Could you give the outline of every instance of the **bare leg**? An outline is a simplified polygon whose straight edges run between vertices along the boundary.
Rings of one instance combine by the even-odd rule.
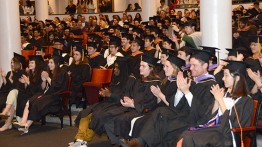
[[[9,111],[11,110],[12,104],[6,104],[6,106],[2,112],[1,114],[0,112],[0,114],[4,115],[8,115]]]
[[[10,111],[10,117],[7,118],[4,125],[0,128],[0,132],[4,131],[8,129],[11,129],[10,125],[11,127],[11,123],[15,113],[15,111],[14,107],[11,107],[9,113]]]
[[[25,104],[27,105],[25,106],[22,118],[20,124],[22,126],[26,125],[27,120],[29,112],[29,108],[28,110],[29,106],[29,104]]]

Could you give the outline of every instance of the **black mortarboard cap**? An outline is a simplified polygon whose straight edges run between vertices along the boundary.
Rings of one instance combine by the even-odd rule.
[[[141,38],[137,37],[136,37],[134,41],[135,42],[137,42],[140,47],[143,48],[144,46],[144,42]]]
[[[62,56],[61,55],[53,54],[52,57],[54,60],[54,62],[56,62],[60,64],[63,64],[64,61]]]
[[[133,32],[137,32],[139,34],[143,34],[143,30],[141,28],[135,27],[134,29],[133,27]]]
[[[247,67],[248,68],[249,68],[253,71],[257,72],[258,70],[261,74],[262,68],[258,59],[250,58],[246,58],[244,61]]]
[[[116,43],[118,47],[119,46],[121,45],[121,39],[119,37],[113,36],[109,38],[111,39],[110,40],[109,45],[113,43]]]
[[[162,54],[170,55],[174,56],[176,53],[176,51],[172,49],[161,48],[162,52]]]
[[[133,36],[130,34],[126,33],[122,33],[121,37],[122,35],[122,38],[127,38],[129,40],[133,40]]]
[[[152,27],[150,31],[153,32],[157,33],[155,34],[160,34],[161,32],[161,30],[157,27]]]
[[[229,69],[230,73],[236,74],[240,74],[246,77],[247,75],[246,68],[246,64],[244,62],[240,61],[226,60],[222,60],[228,63],[224,68],[225,69]]]
[[[142,61],[143,61],[149,64],[153,65],[157,65],[157,63],[159,59],[149,56],[145,55],[142,55]]]
[[[190,20],[186,22],[183,24],[184,28],[185,26],[189,26],[192,27],[197,25],[195,24],[197,24],[195,20]]]
[[[151,35],[147,35],[143,38],[145,39],[154,40],[154,35],[150,34]]]
[[[98,48],[97,47],[97,43],[95,42],[89,42],[87,43],[88,47]]]
[[[210,55],[215,56],[216,56],[216,50],[221,50],[216,47],[202,46],[198,46],[204,48],[202,50],[211,52],[210,53]]]
[[[259,43],[257,42],[262,43],[262,35],[258,36],[249,36],[249,41],[252,42]]]
[[[18,59],[21,64],[25,65],[26,61],[26,58],[23,56],[14,52],[14,58]]]
[[[148,25],[149,22],[147,21],[140,23],[143,25]]]
[[[50,23],[54,20],[47,19],[45,21]]]
[[[178,57],[174,56],[170,56],[166,59],[169,61],[174,64],[181,69],[181,67],[185,65],[185,61],[182,59]]]
[[[121,33],[128,33],[129,29],[127,28],[123,28],[123,26],[120,30]]]
[[[28,56],[30,61],[35,60],[36,61],[43,62],[44,61],[42,56],[40,55],[30,55]]]
[[[208,51],[196,49],[191,48],[193,49],[191,49],[193,52],[193,56],[192,54],[191,59],[193,57],[202,61],[206,63],[209,63],[210,57],[210,52]]]
[[[56,38],[55,37],[54,42],[58,42],[62,44],[64,44],[64,40],[59,38]]]
[[[124,24],[125,25],[130,25],[130,23],[125,21]]]
[[[250,55],[251,54],[248,50],[240,48],[230,49],[231,48],[226,48],[226,49],[228,52],[228,56],[235,56],[236,57],[238,53],[240,53],[244,55]]]

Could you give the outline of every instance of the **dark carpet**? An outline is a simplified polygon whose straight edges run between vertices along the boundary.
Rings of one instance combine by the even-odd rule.
[[[63,129],[60,128],[60,124],[48,123],[44,126],[41,126],[41,125],[37,123],[30,127],[29,133],[21,136],[21,132],[20,132],[13,128],[13,129],[7,131],[1,132],[0,133],[0,147],[17,147],[15,146],[24,147],[67,147],[69,142],[73,141],[75,135],[77,131],[77,128],[64,125]],[[88,146],[89,147],[109,147],[111,146],[109,141],[108,140],[106,135],[101,135],[103,136],[96,136],[93,140]]]

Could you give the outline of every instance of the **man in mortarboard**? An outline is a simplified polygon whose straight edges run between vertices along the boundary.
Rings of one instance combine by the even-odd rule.
[[[55,41],[54,42],[53,49],[54,47],[53,54],[54,54],[62,56],[62,55],[64,48],[64,40],[62,39],[57,38],[53,40]]]
[[[200,48],[198,47],[202,45],[202,34],[201,32],[197,32],[195,31],[196,27],[196,22],[193,20],[191,20],[187,22],[184,25],[186,34],[181,34],[182,40],[183,40],[182,44],[184,44],[181,46],[187,46],[193,48]]]
[[[33,50],[33,49],[32,45],[28,42],[28,34],[26,33],[21,33],[21,49],[24,50]]]
[[[131,42],[133,39],[132,35],[131,34],[123,33],[121,39],[121,46],[122,46],[120,50],[118,51],[121,53],[126,57],[131,55],[132,53],[130,47],[131,49]]]
[[[33,31],[33,38],[28,41],[32,44],[30,45],[37,47],[38,50],[41,50],[41,48],[39,47],[44,46],[44,40],[41,36],[40,31],[41,30],[35,29]]]
[[[129,56],[128,62],[130,71],[135,77],[139,78],[140,75],[139,70],[140,65],[141,57],[143,53],[143,52],[139,51],[142,50],[144,46],[144,41],[140,38],[138,37],[132,41],[131,46],[131,52],[132,52],[131,56]]]
[[[160,38],[161,34],[161,30],[159,28],[155,27],[154,27],[152,28],[151,29],[151,34],[154,35],[154,44],[156,45],[158,44],[163,40]]]
[[[106,57],[106,61],[107,61],[106,65],[103,67],[112,68],[113,64],[115,61],[117,57],[123,57],[122,53],[119,52],[120,49],[121,51],[121,39],[117,37],[111,37],[109,44],[109,49],[106,50],[105,53],[104,57]],[[107,53],[107,57],[106,55]]]
[[[154,36],[152,35],[147,35],[146,37],[145,35],[144,42],[145,40],[144,49],[143,51],[144,55],[145,55],[153,57],[155,57],[156,51],[157,50],[153,47],[154,41]]]
[[[106,62],[103,56],[98,52],[98,47],[96,46],[98,46],[96,42],[88,42],[87,45],[88,58],[89,64],[91,67],[92,68],[100,68],[100,66],[104,66],[106,63]]]
[[[259,56],[261,52],[261,48],[262,36],[249,36],[250,46],[250,47],[252,54],[252,58],[257,59],[258,59]]]

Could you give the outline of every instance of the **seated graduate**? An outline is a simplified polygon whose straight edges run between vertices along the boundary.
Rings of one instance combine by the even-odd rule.
[[[78,146],[80,144],[82,145],[92,141],[95,135],[95,132],[91,129],[89,128],[89,124],[92,120],[91,118],[93,114],[94,111],[95,115],[99,115],[101,118],[105,119],[103,115],[102,117],[100,112],[99,114],[99,111],[105,111],[113,106],[118,103],[119,104],[122,96],[122,92],[123,92],[129,76],[129,72],[127,64],[127,58],[121,57],[117,57],[114,63],[113,74],[112,80],[110,84],[109,88],[102,88],[100,91],[100,95],[105,98],[105,100],[98,103],[90,106],[79,113],[75,121],[75,123],[80,126],[79,127],[78,131],[75,137],[75,141],[70,143],[69,144],[70,147]]]
[[[98,49],[97,44],[96,42],[89,42],[87,43],[88,49],[87,47],[88,56],[89,66],[90,64],[91,68],[100,68],[100,66],[104,66],[106,63],[105,59],[104,58],[97,50]]]
[[[32,45],[28,42],[28,33],[21,33],[21,50],[33,50],[33,49]]]
[[[136,78],[140,77],[139,69],[141,60],[141,55],[142,57],[143,52],[139,51],[142,50],[144,46],[144,42],[141,38],[137,37],[136,38],[136,39],[132,41],[131,46],[131,51],[132,53],[130,57],[129,58],[129,62],[128,60],[129,67],[131,74],[133,74]]]
[[[146,37],[145,35],[144,42],[145,40],[144,50],[143,51],[144,55],[150,56],[153,57],[155,56],[156,50],[153,46],[154,40],[154,36],[152,35],[147,35]]]
[[[185,60],[185,66],[184,66],[181,68],[183,72],[185,77],[190,77],[190,67],[189,60],[192,54],[192,52],[190,48],[185,46],[183,48],[182,46],[179,50],[178,48],[177,58],[178,57],[184,60]]]
[[[159,83],[159,78],[155,70],[155,66],[157,63],[158,59],[151,57],[143,55],[140,64],[140,69],[139,67],[141,78],[133,80],[136,77],[130,77],[130,84],[128,80],[127,86],[129,85],[128,89],[126,89],[124,93],[124,97],[120,101],[122,106],[119,106],[114,109],[109,110],[105,113],[111,113],[111,117],[104,123],[104,127],[109,138],[112,144],[117,144],[119,145],[123,143],[120,139],[128,137],[128,132],[130,129],[131,125],[130,123],[133,118],[144,115],[149,112],[151,112],[156,108],[157,104],[157,99],[152,93],[150,88],[152,85],[157,86]],[[95,115],[92,116],[95,117]],[[133,42],[132,45],[133,47]]]
[[[121,44],[121,39],[117,37],[112,37],[110,38],[109,47],[110,48],[105,51],[105,56],[107,53],[106,60],[106,65],[105,65],[102,67],[100,68],[112,68],[115,60],[116,60],[117,57],[123,57],[122,53],[119,52]]]
[[[131,49],[131,42],[133,39],[132,35],[131,34],[123,33],[122,32],[121,43],[122,48],[118,51],[121,53],[126,57],[131,55],[132,54]]]
[[[174,108],[174,97],[176,93],[177,88],[176,79],[178,72],[181,71],[181,67],[185,65],[185,61],[177,57],[170,55],[167,59],[164,64],[165,78],[161,80],[161,82],[160,86],[156,86],[152,85],[150,88],[152,93],[157,97],[158,101],[158,106],[156,107],[170,107],[171,109]],[[137,118],[137,121],[135,117],[132,121],[132,124],[135,120],[133,131],[131,127],[131,129],[129,135],[132,137],[139,137],[140,132],[142,129],[146,121],[151,116],[150,112],[149,114],[142,116],[144,117]],[[155,112],[154,110],[153,114]]]
[[[81,98],[77,96],[78,94],[83,92],[83,88],[82,85],[85,81],[86,82],[90,81],[91,77],[91,68],[88,64],[84,63],[84,48],[83,50],[82,45],[78,46],[77,46],[75,50],[73,50],[73,61],[71,65],[69,67],[69,72],[68,72],[71,77],[71,86],[70,88],[72,93],[70,99],[70,105],[74,103],[75,103],[77,108],[80,106],[80,102],[82,101],[82,96]]]
[[[216,84],[215,79],[213,75],[208,74],[208,65],[210,57],[210,52],[203,51],[198,49],[190,58],[190,64],[191,76],[195,78],[193,78],[194,82],[191,83],[191,79],[185,78],[184,77],[182,72],[178,73],[177,78],[177,86],[178,88],[175,97],[174,107],[173,112],[165,109],[156,109],[152,116],[148,120],[142,129],[139,137],[131,140],[127,143],[131,146],[135,145],[156,147],[157,146],[174,146],[179,138],[179,135],[189,127],[194,126],[198,124],[202,124],[211,118],[212,107],[214,104],[214,100],[213,96],[210,92],[212,85]],[[175,105],[178,104],[183,104],[181,108],[180,105]]]
[[[250,47],[252,54],[251,58],[256,59],[258,59],[259,55],[261,51],[261,48],[262,36],[250,36],[249,39],[250,43]]]
[[[20,126],[19,131],[23,131],[23,133],[28,133],[29,129],[33,122],[39,120],[45,115],[51,111],[50,107],[55,105],[59,105],[59,98],[58,93],[63,91],[66,90],[67,82],[67,77],[68,77],[67,73],[61,70],[59,64],[61,63],[62,57],[57,55],[53,55],[49,61],[48,66],[48,70],[46,71],[42,71],[41,76],[42,82],[41,87],[42,85],[42,92],[35,95],[29,99],[29,108],[28,105],[25,108],[22,120],[26,120],[27,121],[23,122],[20,123],[21,127]],[[54,107],[58,109],[60,108],[58,107]],[[53,110],[56,111],[58,110]]]
[[[24,82],[23,84],[22,81],[22,77],[25,73],[23,69],[23,64],[26,62],[24,57],[16,53],[14,53],[14,56],[11,61],[11,71],[10,71],[6,74],[2,69],[1,71],[1,75],[3,82],[0,91],[0,101],[1,109],[3,109],[1,113],[0,112],[0,116],[3,120],[3,118],[7,118],[4,125],[0,128],[0,131],[4,131],[12,128],[12,126],[11,122],[15,114],[16,100],[18,93],[18,89],[24,90],[25,88]]]
[[[229,130],[234,128],[250,126],[252,114],[253,114],[253,100],[248,94],[248,88],[245,79],[247,75],[245,63],[240,61],[225,61],[229,63],[224,68],[224,74],[223,79],[226,90],[226,93],[224,88],[220,88],[219,85],[213,85],[210,92],[214,95],[215,99],[215,103],[213,107],[212,112],[213,118],[208,121],[204,124],[195,126],[190,128],[181,135],[182,139],[178,142],[177,146],[225,146],[241,146],[240,141],[235,139],[234,133]]]
[[[27,103],[29,98],[30,98],[36,94],[41,92],[42,90],[41,86],[42,80],[41,81],[42,64],[44,61],[41,55],[35,55],[33,56],[29,56],[29,62],[27,74],[29,76],[24,75],[21,77],[21,81],[25,84],[26,89],[24,90],[22,90],[18,89],[17,103],[16,110],[16,116],[18,116],[22,118],[24,111],[24,109]],[[18,123],[19,125],[20,123],[20,122]],[[22,122],[23,120],[20,121]]]

